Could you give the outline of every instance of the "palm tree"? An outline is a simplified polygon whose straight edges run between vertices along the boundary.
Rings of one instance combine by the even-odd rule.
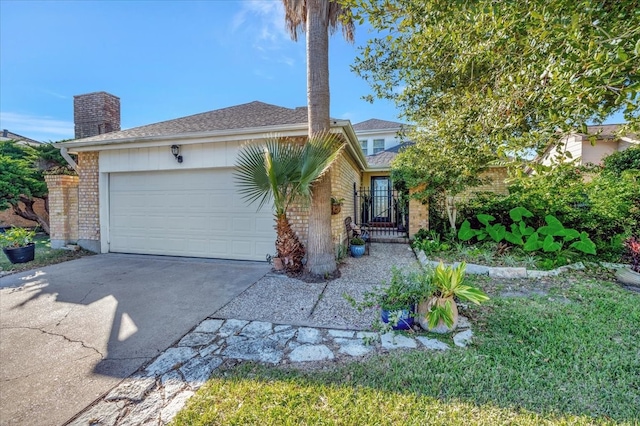
[[[305,254],[304,247],[291,227],[287,217],[287,209],[293,202],[308,203],[311,198],[311,190],[313,182],[322,177],[329,169],[340,153],[343,145],[336,136],[328,133],[319,133],[304,143],[298,143],[273,137],[266,140],[264,144],[245,144],[239,153],[237,164],[236,179],[243,198],[251,203],[259,201],[259,209],[272,199],[277,232],[276,247],[276,256],[282,259],[287,271],[298,272],[303,268],[302,261]]]
[[[349,9],[333,0],[283,0],[285,11],[285,23],[293,40],[297,41],[298,30],[306,31],[308,127],[310,137],[318,132],[328,131],[330,127],[330,119],[329,108],[330,104],[329,83],[328,52],[329,32],[333,32],[341,25],[346,41],[353,42],[355,28]],[[311,274],[322,275],[333,273],[337,268],[331,234],[331,177],[329,171],[314,185],[312,203],[309,214],[308,245],[308,256],[307,269]]]

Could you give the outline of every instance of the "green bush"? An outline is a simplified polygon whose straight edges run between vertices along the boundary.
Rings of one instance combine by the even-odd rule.
[[[477,220],[477,215],[481,214],[494,216],[498,222],[509,223],[509,211],[516,207],[522,206],[534,214],[528,224],[536,229],[545,225],[544,218],[549,215],[555,216],[565,227],[587,233],[598,247],[599,256],[606,260],[618,260],[623,250],[622,241],[635,229],[640,228],[640,179],[637,172],[632,170],[623,171],[620,175],[604,172],[598,167],[577,167],[573,164],[562,164],[544,173],[516,178],[509,187],[510,195],[481,194],[461,206],[459,216],[460,220],[469,220],[471,227],[476,229],[484,226]]]
[[[604,171],[610,173],[617,175],[621,175],[623,171],[633,169],[640,170],[640,146],[634,146],[622,151],[616,152],[606,157],[603,161]]]

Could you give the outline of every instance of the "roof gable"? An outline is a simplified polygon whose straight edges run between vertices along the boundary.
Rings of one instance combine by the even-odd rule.
[[[370,119],[353,125],[354,131],[384,130],[400,129],[407,126],[407,125],[399,122],[395,122],[377,119]]]
[[[307,107],[301,107],[292,109],[264,103],[257,101],[211,111],[125,130],[107,133],[80,140],[84,142],[102,141],[121,139],[168,136],[180,134],[194,133],[224,130],[254,128],[281,125],[307,123]]]

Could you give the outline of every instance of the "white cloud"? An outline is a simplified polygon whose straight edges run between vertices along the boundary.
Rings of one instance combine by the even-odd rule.
[[[267,1],[253,0],[242,3],[242,9],[232,18],[231,31],[237,34],[242,34],[250,39],[250,43],[253,49],[261,54],[261,59],[270,62],[281,63],[291,67],[296,66],[296,60],[283,52],[294,47],[294,43],[291,39],[285,27],[284,8],[281,1]]]
[[[72,137],[74,133],[74,124],[68,121],[58,120],[48,116],[38,116],[9,112],[0,112],[0,128],[9,130],[22,136],[38,140],[45,140],[49,139],[53,140]]]

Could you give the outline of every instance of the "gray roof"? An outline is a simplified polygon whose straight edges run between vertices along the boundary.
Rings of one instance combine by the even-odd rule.
[[[301,107],[292,109],[264,103],[257,101],[229,107],[175,119],[125,130],[107,133],[78,140],[83,142],[104,141],[119,139],[168,136],[179,134],[206,132],[210,131],[255,128],[282,125],[307,123],[307,107]]]
[[[377,119],[371,119],[352,125],[355,131],[381,130],[402,128],[408,125],[402,123],[383,120]]]
[[[396,157],[398,153],[407,147],[414,144],[413,142],[406,142],[375,154],[366,157],[367,163],[371,166],[390,166],[391,161]]]
[[[10,131],[6,129],[3,129],[1,134],[3,140],[10,140],[21,141],[29,144],[36,145],[42,144],[42,142],[37,141],[20,135]]]

